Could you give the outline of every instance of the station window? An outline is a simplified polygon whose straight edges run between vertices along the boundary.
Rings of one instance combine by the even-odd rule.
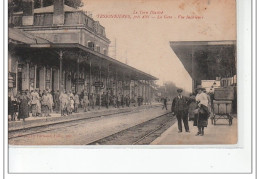
[[[107,50],[106,49],[102,50],[104,51],[104,55],[107,55]]]
[[[93,51],[94,49],[94,43],[92,42],[88,42],[88,47],[92,49]]]
[[[97,52],[100,52],[100,46],[97,46],[96,49]]]
[[[88,18],[86,16],[85,21],[85,25],[88,25]]]

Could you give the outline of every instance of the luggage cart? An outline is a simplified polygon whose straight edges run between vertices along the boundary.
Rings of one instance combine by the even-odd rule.
[[[216,121],[220,119],[226,119],[229,123],[229,125],[233,125],[232,124],[233,117],[230,115],[232,111],[231,112],[232,108],[232,101],[228,101],[220,100],[221,101],[214,100],[213,103],[213,111],[212,124],[216,125]]]
[[[214,93],[213,108],[212,106],[213,111],[212,124],[216,125],[216,121],[220,120],[218,119],[223,119],[227,120],[229,125],[233,125],[232,124],[233,117],[231,116],[232,110],[232,102],[234,99],[234,87],[230,86],[229,87],[225,87],[215,88]]]

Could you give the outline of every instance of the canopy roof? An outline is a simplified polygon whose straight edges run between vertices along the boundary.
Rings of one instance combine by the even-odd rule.
[[[229,76],[226,72],[231,68],[236,68],[236,41],[231,40],[229,41],[170,41],[170,45],[176,55],[183,64],[185,68],[192,78],[201,78],[205,80],[209,80],[214,79],[218,76]],[[222,65],[227,65],[225,69],[219,68],[224,66]],[[231,76],[235,74],[233,74],[229,74]],[[235,71],[231,72],[235,73]]]
[[[10,28],[9,31],[9,41],[16,42],[20,43],[15,43],[17,47],[16,48],[20,49],[20,53],[28,55],[32,54],[36,56],[36,58],[41,58],[42,55],[48,56],[44,53],[56,54],[52,52],[63,51],[67,53],[73,53],[71,60],[77,61],[76,56],[80,54],[82,61],[89,63],[89,59],[92,59],[93,65],[98,67],[100,64],[103,68],[102,69],[106,68],[108,63],[114,70],[119,72],[119,77],[125,73],[128,73],[131,77],[131,79],[140,80],[158,80],[158,78],[137,69],[121,62],[106,55],[102,54],[80,44],[76,43],[51,43],[44,39],[37,37],[34,35],[23,31],[18,29]],[[56,60],[59,59],[55,55]],[[49,61],[51,58],[49,56]],[[37,56],[38,53],[38,57]]]

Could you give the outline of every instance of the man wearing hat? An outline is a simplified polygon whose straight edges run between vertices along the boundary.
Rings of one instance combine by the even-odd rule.
[[[191,132],[189,131],[188,118],[188,104],[189,98],[182,95],[183,90],[181,89],[177,89],[178,95],[173,99],[172,106],[172,113],[173,111],[176,116],[178,121],[178,132],[181,133],[182,131],[182,121],[183,121],[186,133],[187,132]]]

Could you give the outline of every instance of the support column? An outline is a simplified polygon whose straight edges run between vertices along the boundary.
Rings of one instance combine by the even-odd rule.
[[[142,79],[142,95],[143,101],[145,96],[144,93],[145,89],[144,88],[144,83]]]
[[[66,79],[67,81],[66,72],[64,69],[62,75],[63,75],[62,78],[62,84],[63,82],[62,89],[65,90],[67,92],[68,89],[65,87],[67,87],[67,83]]]
[[[80,59],[78,55],[77,62],[77,76],[76,87],[75,92],[78,93],[79,91],[79,65]]]
[[[46,68],[47,67],[43,66],[43,83],[44,81],[43,86],[43,90],[46,90]]]
[[[140,81],[136,80],[137,89],[135,90],[137,90],[136,94],[137,98],[140,94],[140,87],[139,82]]]
[[[118,94],[118,84],[117,73],[117,69],[116,71],[116,97]]]
[[[107,79],[107,90],[108,92],[108,88],[112,85],[110,85],[110,72],[109,65],[108,63],[107,74],[108,72]]]
[[[28,90],[30,90],[30,66],[28,60],[26,63],[26,70],[27,68],[26,73],[26,79],[27,85],[26,85]]]
[[[57,72],[58,76],[57,80],[58,82],[58,89],[60,92],[60,80],[61,82],[60,77],[60,70],[58,68]]]
[[[152,88],[150,80],[149,82],[149,101],[150,105],[152,101]]]
[[[90,64],[89,78],[89,95],[91,93],[92,81],[92,71],[91,70],[92,66],[91,61],[90,59],[90,63],[89,66]]]
[[[148,91],[147,88],[148,90],[147,85],[147,81],[145,79],[145,104],[147,104],[148,100],[148,94],[147,96]]]
[[[125,84],[125,72],[123,72],[123,77],[122,85],[122,91],[123,89],[122,93],[123,97],[125,95],[125,91],[124,87],[125,85],[123,85],[124,84]]]
[[[101,87],[99,87],[99,110],[101,107]],[[100,61],[99,68],[99,82],[101,82],[101,63]]]
[[[129,98],[132,99],[132,93],[133,89],[132,84],[133,84],[131,78],[130,79],[130,87],[129,94]]]
[[[34,68],[34,89],[36,89],[36,85],[37,73],[37,65],[35,65]]]
[[[16,82],[16,88],[14,90],[14,94],[16,97],[18,90],[18,60],[16,60],[15,64],[16,62],[16,66],[15,71],[17,76],[16,79],[15,84]]]
[[[63,51],[60,50],[59,53],[59,63],[60,61],[59,72],[58,70],[59,74],[59,79],[58,77],[59,84],[59,88],[58,86],[60,95],[64,90],[62,86],[63,71],[62,67],[63,59]],[[60,101],[60,106],[59,111],[60,109],[60,115],[62,112],[61,103]]]
[[[59,86],[60,94],[62,90],[63,92],[62,84],[62,80],[63,72],[62,68],[63,58],[63,52],[61,51],[60,50],[59,55],[60,68],[59,71]]]
[[[133,97],[135,101],[135,80],[133,80],[134,87],[133,90],[134,92]]]
[[[149,80],[147,81],[148,85],[148,98],[147,101],[149,105],[150,103],[150,97],[151,99],[150,94],[151,89],[150,82]]]
[[[50,71],[50,90],[53,91],[53,86],[52,83],[53,85],[52,81],[53,71],[51,66]]]

